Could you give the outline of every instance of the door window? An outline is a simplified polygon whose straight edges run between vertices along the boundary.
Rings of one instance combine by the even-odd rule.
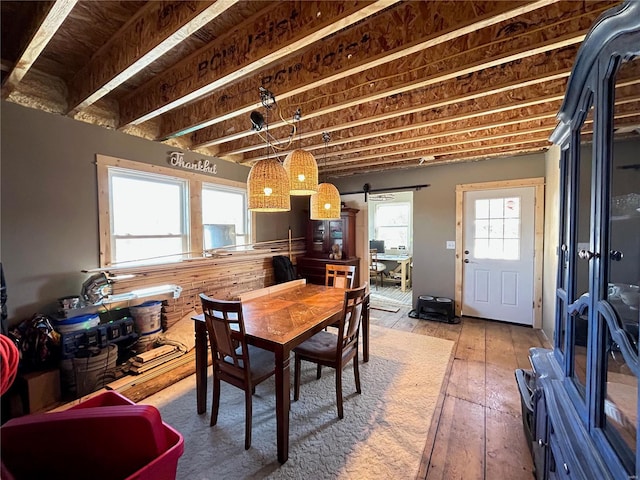
[[[501,198],[479,199],[475,201],[474,244],[475,257],[481,259],[517,260],[520,256],[520,197],[507,197]]]

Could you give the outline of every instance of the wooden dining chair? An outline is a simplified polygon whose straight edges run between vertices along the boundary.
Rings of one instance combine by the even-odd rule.
[[[200,295],[207,330],[211,347],[213,370],[213,399],[210,426],[216,425],[220,400],[220,384],[221,380],[245,391],[245,449],[249,449],[251,444],[252,416],[252,395],[255,391],[255,386],[268,378],[275,373],[275,358],[273,353],[246,343],[246,340],[241,301],[229,301],[213,299],[202,293]]]
[[[327,264],[325,270],[325,285],[338,288],[347,288],[352,289],[355,285],[355,281],[356,267],[352,265],[343,265]]]
[[[336,369],[336,391],[338,418],[343,419],[342,372],[345,366],[352,360],[357,394],[361,392],[358,363],[358,345],[359,331],[363,314],[364,304],[367,293],[367,283],[358,288],[345,290],[342,312],[337,334],[326,331],[320,331],[312,337],[294,348],[295,362],[294,393],[294,401],[298,401],[300,390],[301,364],[302,360],[318,364],[317,379],[321,374],[321,365]]]
[[[377,278],[379,274],[380,277],[380,285],[383,286],[383,276],[386,269],[386,265],[382,262],[378,261],[377,253],[377,249],[370,249],[369,260],[369,270],[370,278],[373,277],[376,285],[376,291],[378,287]]]

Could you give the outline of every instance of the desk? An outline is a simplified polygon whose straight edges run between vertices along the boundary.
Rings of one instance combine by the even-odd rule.
[[[243,314],[247,339],[248,343],[274,352],[276,365],[275,373],[277,438],[278,461],[285,464],[288,457],[290,394],[290,354],[292,349],[324,328],[338,320],[341,316],[345,290],[311,284],[303,285],[297,284],[288,289],[275,291],[262,296],[243,301]],[[207,377],[207,347],[208,343],[204,314],[193,316],[195,331],[196,391],[197,395],[197,411],[200,415],[206,411]],[[362,320],[363,338],[363,361],[368,361],[369,313],[369,297],[367,296]]]
[[[391,261],[396,262],[399,264],[401,272],[401,288],[402,292],[405,292],[407,287],[411,285],[411,267],[412,257],[408,255],[377,254],[378,261]]]

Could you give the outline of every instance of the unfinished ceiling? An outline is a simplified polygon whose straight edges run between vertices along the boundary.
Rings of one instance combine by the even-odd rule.
[[[252,1],[220,0],[213,2],[175,1],[84,1],[60,0],[51,2],[1,1],[2,96],[10,101],[249,165],[266,156],[269,137],[270,153],[281,158],[293,148],[305,148],[316,155],[321,172],[333,176],[463,161],[546,150],[572,65],[586,32],[603,11],[619,3],[608,1],[350,1]],[[640,62],[635,61],[620,74],[616,96],[616,127],[636,135],[640,120]],[[251,128],[250,113],[257,110],[268,124],[258,132]],[[265,102],[261,101],[260,86],[267,90]],[[331,140],[325,145],[322,132],[328,132]],[[293,118],[300,108],[300,120]]]

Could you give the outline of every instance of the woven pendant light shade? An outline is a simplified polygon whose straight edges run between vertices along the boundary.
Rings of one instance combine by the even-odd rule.
[[[333,184],[327,183],[319,183],[317,193],[313,194],[310,199],[310,218],[313,220],[336,220],[340,219],[341,207],[341,203],[339,191],[337,189]]]
[[[311,153],[301,149],[296,149],[289,153],[285,159],[283,165],[288,174],[291,188],[290,194],[295,196],[310,195],[316,193],[318,186],[318,169],[316,159]]]
[[[281,212],[290,210],[290,187],[287,173],[281,164],[275,159],[267,159],[257,162],[251,169],[247,180],[248,202],[248,206],[249,210],[259,212]]]

